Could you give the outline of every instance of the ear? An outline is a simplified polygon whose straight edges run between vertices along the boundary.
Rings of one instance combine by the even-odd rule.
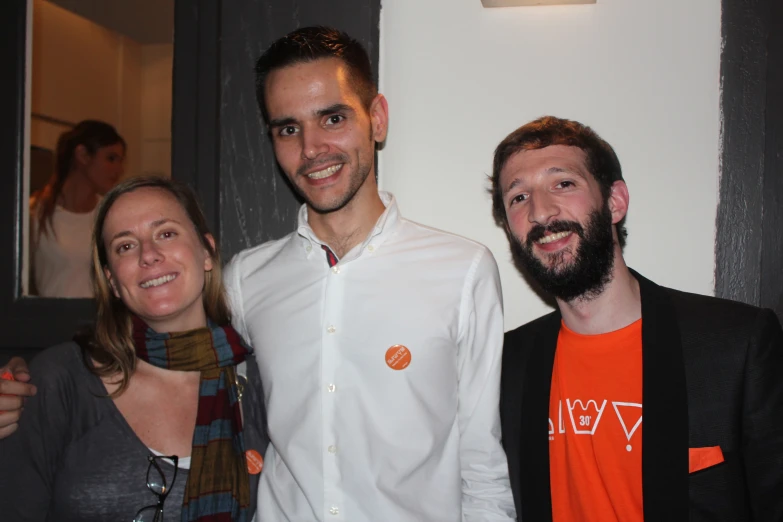
[[[627,186],[624,181],[617,180],[612,185],[608,203],[612,216],[612,224],[617,224],[626,216],[629,204],[629,194]]]
[[[204,249],[205,254],[204,269],[206,273],[212,270],[214,266],[212,257],[210,253],[207,249]],[[211,245],[212,251],[216,251],[214,237],[210,234],[206,234],[204,236],[210,245]]]
[[[113,277],[110,271],[107,267],[103,267],[104,274],[115,297],[119,299],[120,297],[118,290],[113,279]]]
[[[80,164],[84,165],[88,163],[90,159],[90,155],[85,145],[81,144],[74,149],[74,157]]]
[[[371,119],[372,131],[372,136],[375,142],[382,143],[386,138],[388,127],[388,103],[385,97],[381,94],[377,94],[370,106],[369,114]]]

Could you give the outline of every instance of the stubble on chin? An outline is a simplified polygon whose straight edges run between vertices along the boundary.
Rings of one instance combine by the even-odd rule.
[[[339,211],[351,205],[370,174],[371,167],[360,165],[359,175],[355,176],[345,172],[350,178],[349,183],[342,193],[336,195],[328,200],[315,201],[300,189],[300,193],[310,209],[315,212],[323,215]],[[343,168],[347,168],[349,164],[345,163]]]

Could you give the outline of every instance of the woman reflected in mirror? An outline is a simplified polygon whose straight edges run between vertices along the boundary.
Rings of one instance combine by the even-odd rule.
[[[126,143],[113,126],[98,120],[85,120],[60,135],[56,147],[54,172],[46,185],[30,197],[31,294],[46,297],[92,298],[90,276],[90,240],[95,213],[100,198],[118,182],[123,174],[123,165],[126,153]]]

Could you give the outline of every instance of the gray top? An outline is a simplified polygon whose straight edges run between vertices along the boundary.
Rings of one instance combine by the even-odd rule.
[[[100,521],[131,521],[140,508],[156,504],[157,498],[146,486],[149,450],[134,433],[111,399],[104,398],[106,391],[101,381],[86,368],[80,348],[73,342],[45,350],[31,362],[30,371],[38,390],[36,396],[27,400],[18,431],[0,443],[0,518],[14,522],[33,521],[81,522]],[[246,449],[254,449],[263,455],[267,444],[261,383],[256,362],[251,359],[247,365],[248,381],[242,400],[244,415]],[[173,488],[165,501],[164,522],[179,520],[188,470],[179,468]],[[258,475],[251,475],[250,514],[255,511]],[[168,478],[173,475],[174,467],[164,462],[160,465]]]

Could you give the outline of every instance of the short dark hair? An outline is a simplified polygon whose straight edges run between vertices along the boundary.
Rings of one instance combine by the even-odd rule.
[[[369,57],[365,49],[359,42],[343,32],[329,27],[315,26],[298,29],[275,41],[258,59],[255,66],[256,80],[256,98],[265,120],[268,121],[268,116],[265,99],[266,79],[272,71],[296,64],[313,62],[320,59],[335,58],[340,60],[348,67],[355,91],[363,102],[364,107],[368,110],[377,93],[377,85],[373,77],[372,69]]]
[[[612,185],[615,181],[623,180],[621,165],[613,148],[589,127],[575,121],[549,116],[544,116],[522,126],[507,136],[497,147],[494,154],[493,169],[491,180],[491,190],[493,206],[493,217],[498,225],[507,228],[507,221],[500,183],[500,175],[508,160],[515,154],[523,150],[536,150],[555,145],[564,145],[580,148],[586,155],[586,167],[599,184],[605,202],[610,195]],[[621,247],[625,246],[627,235],[624,218],[617,225],[618,241]]]

